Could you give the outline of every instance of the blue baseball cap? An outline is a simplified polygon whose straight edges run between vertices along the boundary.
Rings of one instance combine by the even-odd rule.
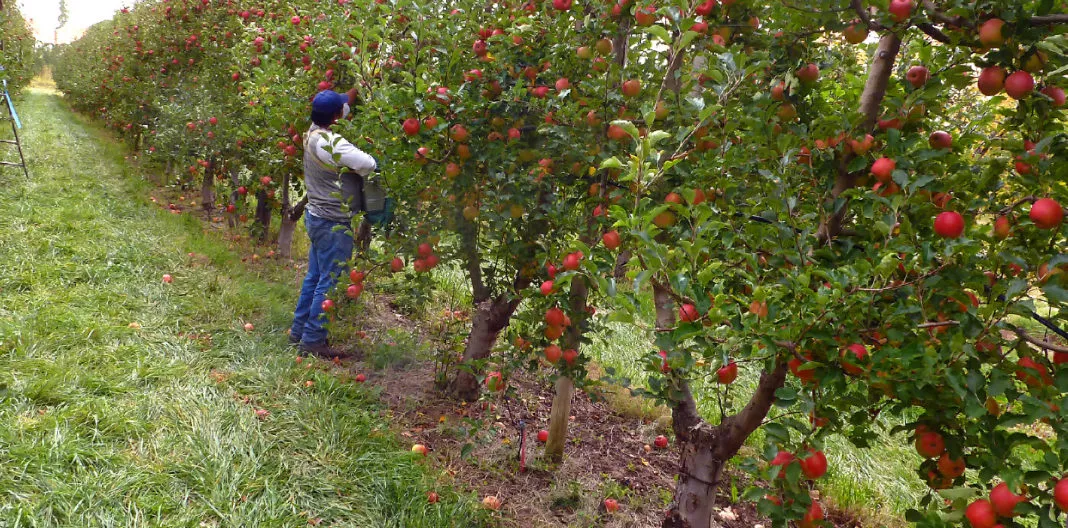
[[[312,102],[312,112],[332,116],[341,111],[348,100],[347,96],[331,90],[324,90],[316,94]]]

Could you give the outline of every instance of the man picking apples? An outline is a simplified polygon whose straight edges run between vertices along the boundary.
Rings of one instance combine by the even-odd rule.
[[[301,290],[289,336],[290,344],[299,345],[302,352],[325,358],[347,358],[352,354],[331,348],[328,344],[324,324],[327,318],[324,312],[332,308],[332,302],[326,299],[326,294],[333,288],[352,256],[354,243],[352,224],[353,213],[362,208],[361,178],[378,168],[376,160],[330,129],[332,125],[348,114],[349,106],[355,99],[355,90],[344,95],[328,89],[317,94],[312,101],[311,126],[304,139],[304,179],[308,196],[305,223],[311,243],[308,270]]]

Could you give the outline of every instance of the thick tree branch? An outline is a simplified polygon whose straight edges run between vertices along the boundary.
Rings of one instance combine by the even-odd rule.
[[[775,392],[785,384],[787,368],[786,362],[780,362],[774,370],[763,372],[755,392],[748,404],[738,413],[728,417],[716,428],[720,433],[719,437],[722,441],[714,448],[719,458],[726,460],[734,455],[745,441],[755,430],[761,426],[775,400]]]
[[[1043,349],[1061,353],[1068,353],[1068,346],[1054,344],[1035,337],[1031,335],[1023,329],[1016,327],[1012,327],[1012,331],[1017,334],[1020,338],[1029,343]]]
[[[860,98],[859,112],[864,116],[859,129],[865,133],[874,129],[893,69],[894,64],[902,43],[901,39],[896,33],[888,32],[881,37],[873,59],[865,86]],[[843,154],[839,159],[838,175],[831,193],[830,201],[836,201],[841,194],[855,186],[858,173],[850,173],[847,168],[854,154]],[[819,228],[818,238],[821,243],[826,243],[838,236],[842,230],[842,223],[848,211],[848,204],[844,204],[829,216]]]

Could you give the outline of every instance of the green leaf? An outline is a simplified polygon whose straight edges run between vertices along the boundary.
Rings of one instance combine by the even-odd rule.
[[[643,30],[665,42],[671,42],[671,36],[666,28],[658,24],[654,24],[647,27]]]
[[[634,123],[628,120],[615,120],[610,123],[621,128],[625,131],[633,138],[637,140],[639,137],[639,133],[638,129]]]
[[[1068,290],[1052,283],[1048,283],[1041,288],[1048,301],[1056,303],[1068,303]]]
[[[850,162],[847,169],[850,172],[860,171],[868,166],[867,158],[863,157],[855,157]]]
[[[603,161],[600,165],[600,170],[609,169],[622,169],[623,165],[621,161],[616,157],[614,156]]]
[[[790,439],[790,434],[788,429],[781,424],[772,422],[765,425],[764,429],[767,436],[770,439],[780,443],[788,443]]]
[[[952,501],[969,499],[979,495],[980,491],[976,489],[967,487],[960,487],[958,488],[952,488],[938,491],[938,494],[944,498]]]
[[[671,134],[665,131],[658,130],[649,134],[647,139],[651,147],[655,147],[658,142],[671,136]]]

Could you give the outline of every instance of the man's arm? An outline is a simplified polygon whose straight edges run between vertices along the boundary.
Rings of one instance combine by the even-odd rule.
[[[340,167],[346,167],[361,175],[365,176],[376,169],[377,165],[374,158],[356,147],[339,135],[335,134],[323,135],[316,146],[319,159],[326,160],[333,160]]]

